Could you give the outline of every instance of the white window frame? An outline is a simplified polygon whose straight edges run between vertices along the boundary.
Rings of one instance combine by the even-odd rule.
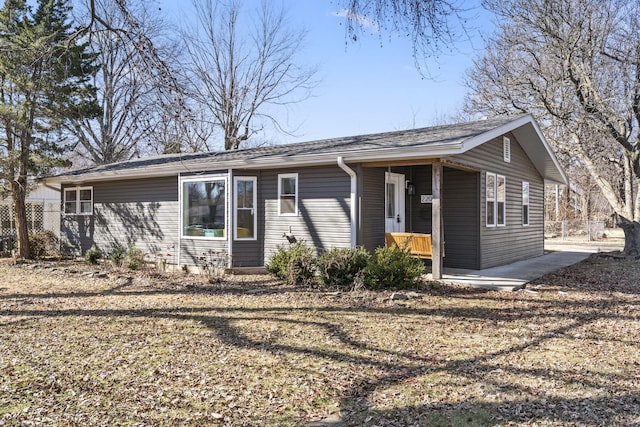
[[[496,208],[497,204],[497,193],[496,185],[497,179],[495,173],[486,172],[485,181],[485,225],[488,227],[495,227],[497,222],[497,216],[496,218],[497,210]],[[489,187],[489,177],[493,178],[493,184]],[[489,202],[493,202],[493,206],[489,208]],[[493,221],[489,222],[491,212]],[[490,196],[490,189],[493,193],[493,196]]]
[[[234,178],[234,240],[257,240],[257,177],[253,176],[238,176]],[[249,237],[238,237],[237,233],[238,231],[238,210],[253,210],[253,236]],[[237,203],[238,187],[238,183],[242,181],[248,181],[253,183],[253,195],[252,208],[239,208]]]
[[[298,216],[299,183],[298,173],[288,173],[286,174],[278,174],[278,216]],[[282,213],[282,205],[281,201],[283,196],[290,196],[292,195],[282,193],[282,180],[290,178],[295,178],[295,193],[293,194],[294,198],[294,212],[290,212]]]
[[[226,241],[228,236],[229,218],[228,210],[229,202],[229,182],[228,175],[224,174],[213,174],[211,175],[200,175],[196,176],[180,177],[179,182],[179,201],[180,229],[179,233],[181,239],[204,240],[213,240]],[[223,180],[225,184],[224,221],[223,236],[194,236],[185,234],[184,223],[184,183],[192,182],[219,181]]]
[[[507,188],[506,177],[503,175],[496,175],[496,222],[498,227],[506,226],[506,202],[507,196],[506,198]],[[504,182],[504,189],[501,200],[498,190],[501,186],[499,184],[501,180]],[[502,211],[502,222],[500,222],[500,210]],[[500,203],[502,203],[502,210],[500,207]]]
[[[93,209],[94,203],[93,198],[94,195],[92,186],[78,186],[74,187],[65,187],[63,190],[63,204],[62,209],[63,215],[71,216],[72,215],[85,216],[89,216],[93,215]],[[81,200],[80,197],[81,191],[87,191],[87,190],[91,192],[91,198],[88,200]],[[74,212],[67,212],[66,207],[68,203],[75,203],[75,208]],[[75,191],[75,200],[67,200],[67,192],[71,191]],[[83,211],[82,206],[82,202],[90,202],[90,207],[91,207],[89,211]]]
[[[523,226],[530,226],[530,183],[527,181],[522,181],[522,211],[523,213],[522,218],[522,222]]]
[[[505,176],[490,172],[486,172],[485,183],[485,225],[488,227],[502,227],[506,226],[506,201],[507,185]],[[504,181],[504,191],[501,198],[498,193],[499,181]],[[500,222],[498,214],[500,210],[498,206],[502,203],[502,222]],[[489,178],[493,177],[493,184],[491,188],[489,186]],[[493,222],[489,222],[490,217],[489,213],[491,213],[493,218]],[[493,208],[489,209],[489,203],[493,201]],[[493,197],[490,197],[490,189],[493,193]]]

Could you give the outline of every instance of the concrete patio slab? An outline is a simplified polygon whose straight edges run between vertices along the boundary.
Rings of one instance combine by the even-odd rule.
[[[542,256],[502,266],[479,270],[449,269],[444,267],[442,283],[458,284],[492,290],[511,291],[521,289],[529,282],[548,273],[579,262],[587,258],[590,254],[598,252],[618,250],[622,247],[607,247],[606,249],[596,245],[578,244],[547,244],[545,248],[546,253]]]

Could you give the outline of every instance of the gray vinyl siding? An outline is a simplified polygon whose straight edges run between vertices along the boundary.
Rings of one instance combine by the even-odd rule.
[[[432,195],[432,171],[431,166],[422,166],[414,166],[405,170],[400,171],[400,173],[405,173],[405,177],[410,180],[415,185],[416,191],[414,196],[407,195],[405,201],[406,210],[407,210],[405,229],[409,232],[422,233],[430,234],[432,225],[432,203],[421,203],[421,195]]]
[[[492,140],[453,159],[462,163],[471,164],[480,169],[480,213],[479,217],[480,243],[480,268],[486,268],[509,263],[524,259],[543,255],[544,249],[543,230],[544,226],[543,209],[543,197],[544,187],[542,178],[513,135],[508,135],[511,140],[511,162],[504,162],[502,137]],[[506,176],[506,226],[486,227],[486,208],[485,191],[486,171]],[[522,181],[530,182],[530,225],[525,227],[522,223]]]
[[[217,255],[213,255],[211,251],[215,253],[226,252],[228,247],[228,243],[227,239],[188,238],[183,237],[180,242],[180,264],[196,266],[203,263],[198,260],[201,259],[207,260],[211,257],[218,259]]]
[[[175,257],[178,243],[178,225],[177,220],[179,212],[177,186],[177,177],[163,177],[161,178],[89,183],[81,185],[93,187],[93,215],[62,215],[61,224],[61,242],[64,248],[83,255],[94,244],[104,251],[109,251],[116,245],[135,246],[149,253],[170,253]]]
[[[384,194],[385,182],[385,168],[365,168],[361,169],[361,180],[362,184],[360,193],[361,197],[361,245],[372,253],[377,247],[381,247],[385,245],[384,237],[385,229],[384,210],[385,192]]]
[[[351,246],[350,209],[350,177],[338,167],[327,166],[323,167],[308,167],[296,169],[280,169],[263,171],[261,177],[261,202],[264,207],[264,263],[268,262],[278,246],[289,245],[284,235],[290,232],[297,241],[303,241],[321,251],[336,248],[347,248]],[[278,210],[278,174],[298,173],[298,216],[280,216]]]
[[[445,252],[443,266],[453,268],[478,269],[480,264],[479,249],[479,224],[478,220],[479,212],[479,174],[447,168],[443,169],[443,183],[442,200]]]

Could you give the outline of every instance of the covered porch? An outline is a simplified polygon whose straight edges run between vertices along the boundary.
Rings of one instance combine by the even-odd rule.
[[[384,244],[384,233],[397,232],[422,233],[431,235],[431,260],[426,262],[431,264],[432,275],[435,280],[442,278],[444,267],[474,269],[479,267],[479,225],[480,221],[479,196],[480,175],[479,171],[439,159],[426,159],[419,162],[398,161],[394,162],[364,164],[362,168],[361,211],[361,223],[359,240],[369,251]]]

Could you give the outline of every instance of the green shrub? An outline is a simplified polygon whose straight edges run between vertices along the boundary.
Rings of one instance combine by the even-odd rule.
[[[102,257],[103,257],[103,253],[102,252],[97,246],[93,245],[85,254],[85,259],[87,263],[92,264],[97,264]]]
[[[130,246],[124,255],[124,263],[126,268],[133,270],[138,270],[143,268],[145,255],[144,251],[134,246]]]
[[[279,279],[290,285],[297,286],[309,286],[315,282],[316,263],[315,256],[315,250],[302,241],[292,244],[289,248],[279,247],[266,266],[267,271]]]
[[[272,275],[276,278],[280,280],[285,280],[287,275],[287,267],[290,256],[289,248],[286,248],[282,246],[278,246],[276,252],[272,256],[269,261],[265,266],[266,270]]]
[[[108,255],[109,260],[116,266],[119,267],[123,265],[124,257],[127,251],[126,247],[116,243]]]
[[[408,250],[393,246],[391,247],[377,248],[366,270],[365,281],[366,285],[373,289],[387,289],[391,288],[404,289],[415,287],[422,281],[421,277],[424,271],[424,263],[419,259],[411,257]]]
[[[48,230],[33,233],[29,233],[28,237],[31,257],[35,259],[39,259],[47,257],[59,257],[60,255],[59,240],[55,234]]]
[[[317,261],[318,269],[321,281],[327,286],[341,288],[353,288],[354,284],[362,275],[370,261],[371,255],[362,247],[354,248],[339,248],[333,249],[322,254]]]

